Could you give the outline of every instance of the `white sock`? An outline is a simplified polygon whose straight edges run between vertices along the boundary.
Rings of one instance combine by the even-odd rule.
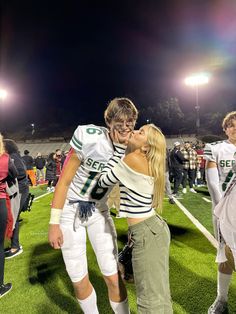
[[[110,302],[110,304],[115,314],[130,314],[129,303],[128,304],[128,299],[127,297],[124,301],[117,303],[119,302],[116,302],[109,300]]]
[[[218,271],[217,282],[217,290],[218,298],[222,300],[227,301],[228,299],[228,292],[230,284],[230,279],[231,281],[232,274],[225,274]]]
[[[97,298],[95,290],[93,289],[92,293],[85,299],[83,300],[77,299],[78,303],[79,303],[82,310],[85,314],[99,314],[99,312],[97,306]]]

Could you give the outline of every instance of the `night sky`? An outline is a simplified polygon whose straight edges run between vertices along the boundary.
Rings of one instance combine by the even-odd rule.
[[[101,0],[93,1],[9,1],[1,2],[0,59],[0,86],[8,91],[8,97],[1,105],[0,119],[5,121],[9,129],[24,125],[28,125],[33,122],[36,126],[59,125],[63,128],[70,127],[74,128],[77,124],[92,123],[102,124],[104,110],[108,101],[117,96],[126,96],[131,98],[139,109],[155,104],[169,97],[178,97],[182,111],[194,110],[194,90],[184,85],[183,79],[192,72],[203,71],[211,73],[210,83],[199,90],[201,110],[213,110],[216,103],[236,103],[236,0],[202,0],[128,1],[105,1]]]

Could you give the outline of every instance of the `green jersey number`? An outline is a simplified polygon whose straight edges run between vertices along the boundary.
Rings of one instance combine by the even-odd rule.
[[[102,134],[102,133],[101,129],[95,128],[88,128],[87,127],[86,132],[91,135],[97,133],[98,135]]]
[[[227,187],[227,186],[231,179],[233,175],[233,171],[231,170],[230,170],[227,175],[224,182],[223,181],[222,187],[222,191],[225,191]]]
[[[96,184],[93,188],[91,192],[91,197],[96,200],[101,200],[99,199],[103,198],[106,193],[108,189],[109,188],[102,188],[98,186],[98,183],[96,183]],[[92,182],[96,176],[97,174],[97,172],[93,172],[91,171],[90,170],[89,175],[82,189],[81,188],[80,194],[84,195],[87,191]]]

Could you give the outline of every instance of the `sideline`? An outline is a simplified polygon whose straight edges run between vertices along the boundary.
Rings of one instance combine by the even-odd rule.
[[[203,200],[209,203],[213,202],[212,201],[204,197],[202,197]]]
[[[47,192],[37,197],[35,197],[33,202],[36,200],[41,198],[47,195],[53,193],[51,192]]]
[[[217,241],[207,229],[191,214],[175,197],[174,199],[176,204],[182,211],[191,221],[202,233],[215,248],[217,249],[218,245],[218,243]]]

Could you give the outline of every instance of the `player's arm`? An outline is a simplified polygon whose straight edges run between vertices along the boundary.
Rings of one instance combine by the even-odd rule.
[[[206,174],[206,179],[208,187],[209,192],[211,196],[212,201],[214,206],[217,204],[222,196],[220,189],[219,176],[219,174],[216,162],[207,160],[206,163],[206,170],[205,168]]]
[[[59,249],[63,243],[63,238],[62,233],[60,229],[59,222],[60,224],[60,218],[70,184],[75,175],[77,170],[81,163],[77,156],[76,152],[72,148],[65,161],[62,173],[58,182],[56,186],[52,203],[49,231],[48,238],[51,245],[54,249]]]
[[[115,174],[113,170],[113,169],[120,161],[120,160],[124,155],[126,147],[122,144],[118,143],[113,143],[114,145],[115,150],[113,155],[103,169],[99,178],[98,185],[98,186],[103,188],[107,188],[114,185],[119,182],[119,179]]]

